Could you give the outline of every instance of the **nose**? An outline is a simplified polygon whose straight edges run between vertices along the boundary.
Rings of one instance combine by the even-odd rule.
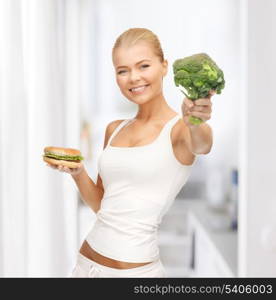
[[[130,80],[131,82],[135,82],[139,80],[140,80],[140,73],[137,71],[131,71],[130,74]]]

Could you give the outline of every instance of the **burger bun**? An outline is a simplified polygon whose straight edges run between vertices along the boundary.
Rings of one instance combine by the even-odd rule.
[[[71,168],[77,168],[81,167],[82,163],[80,162],[69,161],[63,160],[59,160],[48,157],[43,156],[43,160],[48,163],[54,165],[60,165],[65,166]]]
[[[50,146],[49,146],[44,148],[44,153],[49,152],[50,152],[57,155],[70,155],[74,156],[81,155],[81,153],[78,149],[68,148],[58,147]]]

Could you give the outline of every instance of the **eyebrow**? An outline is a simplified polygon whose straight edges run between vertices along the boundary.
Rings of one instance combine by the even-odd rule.
[[[137,65],[142,62],[145,61],[151,61],[148,59],[144,59],[140,61],[135,64],[136,65]],[[115,69],[126,67],[128,66],[119,66]]]

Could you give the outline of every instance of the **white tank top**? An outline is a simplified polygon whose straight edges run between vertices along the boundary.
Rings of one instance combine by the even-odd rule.
[[[126,119],[119,124],[112,134],[105,148],[98,159],[98,172],[102,179],[104,194],[100,208],[96,214],[97,218],[91,230],[86,237],[87,242],[96,251],[104,256],[120,261],[138,263],[149,262],[159,258],[159,252],[157,236],[157,230],[162,218],[189,177],[193,165],[184,165],[178,161],[174,155],[170,135],[172,128],[181,117],[177,114],[164,125],[158,137],[151,143],[143,146],[127,147],[116,147],[109,144],[120,129],[133,119]]]

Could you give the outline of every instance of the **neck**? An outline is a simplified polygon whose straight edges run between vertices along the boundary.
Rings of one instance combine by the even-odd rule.
[[[168,112],[172,111],[172,110],[167,103],[162,93],[158,95],[158,96],[143,104],[140,104],[139,107],[138,111],[135,117],[135,119],[143,122],[147,122],[153,120],[157,120],[164,119],[164,117],[168,115]]]

